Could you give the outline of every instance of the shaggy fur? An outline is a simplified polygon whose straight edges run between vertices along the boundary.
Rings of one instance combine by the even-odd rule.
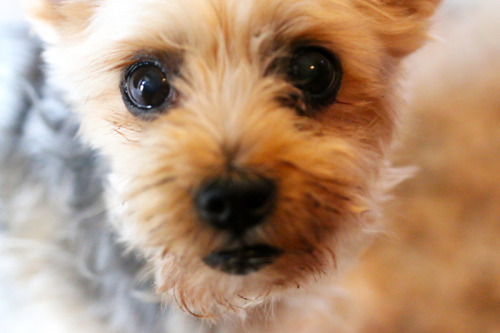
[[[7,246],[17,230],[29,232],[22,224],[42,223],[46,233],[18,237],[51,248],[25,257],[25,267],[18,267],[20,277],[9,278],[22,285],[21,279],[37,279],[48,265],[46,284],[35,283],[33,305],[38,297],[51,314],[64,309],[66,322],[57,322],[61,331],[137,331],[159,332],[170,327],[177,332],[191,332],[190,319],[160,313],[159,303],[148,304],[131,294],[135,287],[143,288],[154,277],[154,288],[160,300],[214,325],[211,329],[218,332],[253,331],[330,332],[337,320],[330,315],[334,297],[331,291],[335,273],[347,264],[380,218],[380,205],[388,189],[400,175],[389,167],[387,156],[396,128],[398,112],[394,109],[395,72],[402,58],[417,49],[424,40],[427,21],[439,1],[327,0],[302,1],[298,0],[246,1],[233,0],[133,1],[104,0],[82,1],[31,0],[26,2],[35,26],[46,43],[45,57],[49,66],[49,90],[39,92],[45,98],[62,91],[74,114],[65,114],[55,124],[44,112],[30,113],[45,137],[55,136],[55,160],[47,159],[46,142],[28,141],[26,154],[13,145],[2,172],[36,175],[34,179],[22,180],[14,192],[29,191],[30,204],[23,195],[7,191],[7,213],[29,209],[27,216],[4,218],[7,231],[4,251],[18,251],[13,257],[23,257],[23,249]],[[193,206],[193,195],[207,179],[230,174],[236,170],[251,170],[274,180],[279,188],[275,208],[267,222],[246,232],[243,242],[271,244],[284,252],[275,263],[251,274],[236,277],[205,266],[202,259],[214,251],[234,245],[230,236],[201,222]],[[341,60],[344,76],[336,102],[316,113],[305,115],[283,101],[300,94],[274,64],[286,59],[297,46],[313,44],[330,50]],[[171,82],[180,98],[165,114],[147,120],[134,116],[125,108],[119,87],[127,67],[144,56],[160,59],[177,73]],[[22,137],[38,136],[27,120],[14,123],[24,128]],[[107,172],[108,189],[102,194],[102,178]],[[307,310],[299,314],[292,310],[298,302]],[[104,156],[99,163],[88,144]],[[83,145],[75,136],[78,125],[84,139]],[[24,171],[14,159],[26,160]],[[43,302],[52,293],[57,299]],[[49,255],[59,251],[60,259]],[[95,313],[83,310],[88,305]]]

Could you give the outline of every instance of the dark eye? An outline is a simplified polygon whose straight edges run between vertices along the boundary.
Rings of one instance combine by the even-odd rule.
[[[123,100],[132,113],[137,116],[143,116],[149,114],[163,111],[171,100],[173,96],[173,90],[168,81],[167,74],[161,65],[152,61],[142,61],[134,64],[127,70],[121,87]]]
[[[305,47],[297,50],[292,56],[289,67],[289,77],[291,81],[296,87],[302,91],[306,104],[313,108],[318,108],[333,103],[340,88],[343,74],[341,64],[337,57],[325,49],[318,47]]]

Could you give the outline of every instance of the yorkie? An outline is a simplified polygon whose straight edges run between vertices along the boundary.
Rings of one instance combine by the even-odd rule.
[[[24,130],[11,134],[18,138],[2,156],[3,210],[2,263],[10,263],[4,278],[23,319],[11,319],[10,332],[193,332],[333,332],[336,325],[335,276],[353,258],[380,217],[380,203],[398,175],[386,161],[399,117],[395,104],[396,73],[400,60],[424,43],[428,20],[440,0],[25,0],[34,29],[43,41],[48,74],[34,93],[35,102],[18,123]]]

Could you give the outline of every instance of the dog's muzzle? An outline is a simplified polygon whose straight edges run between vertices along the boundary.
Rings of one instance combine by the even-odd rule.
[[[260,245],[248,246],[244,246],[234,249],[217,251],[210,254],[203,259],[204,263],[210,267],[221,271],[228,274],[243,275],[251,273],[259,270],[263,267],[272,263],[282,254],[282,251],[274,247],[264,244],[258,244]]]
[[[273,180],[251,172],[239,172],[210,179],[201,186],[195,197],[195,205],[200,219],[215,229],[226,234],[232,239],[239,241],[237,246],[231,245],[215,251],[203,258],[204,263],[210,267],[228,274],[242,275],[257,271],[263,267],[272,263],[279,257],[282,251],[272,246],[265,244],[258,244],[249,246],[245,240],[247,232],[265,222],[270,216],[274,210],[276,198],[276,186]]]

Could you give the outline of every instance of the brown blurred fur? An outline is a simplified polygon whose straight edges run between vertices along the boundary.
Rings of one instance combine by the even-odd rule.
[[[361,265],[347,278],[357,301],[359,332],[443,332],[466,333],[479,332],[500,333],[500,42],[500,7],[496,2],[482,1],[458,4],[449,1],[437,17],[433,34],[437,39],[416,54],[408,63],[409,82],[408,87],[412,94],[410,115],[406,118],[402,133],[404,138],[398,156],[399,163],[419,165],[420,170],[416,176],[400,187],[396,194],[397,200],[388,208],[391,233],[380,239],[367,250]]]

